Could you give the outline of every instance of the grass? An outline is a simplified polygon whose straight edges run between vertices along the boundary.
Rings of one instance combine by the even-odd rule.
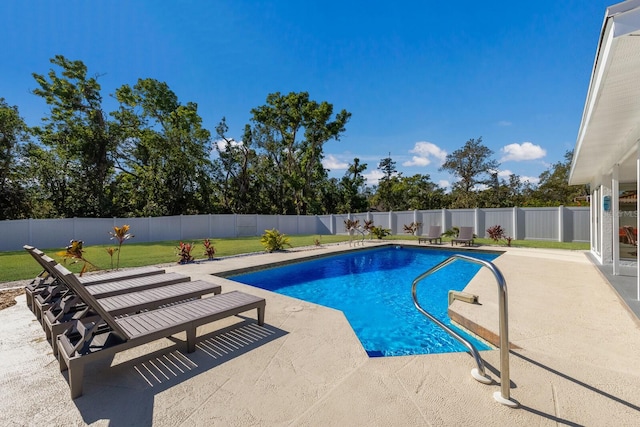
[[[176,254],[179,241],[167,241],[148,243],[136,243],[131,240],[122,245],[120,264],[120,268],[135,267],[159,264],[176,263],[179,258]],[[0,252],[0,282],[5,282],[30,279],[36,276],[41,270],[38,265],[29,254],[23,251]],[[256,252],[264,252],[264,248],[260,243],[260,237],[253,236],[236,238],[214,239],[213,243],[216,249],[216,257],[221,257]],[[573,243],[549,241],[515,240],[511,242],[513,247],[544,248],[575,250],[589,250],[589,243]],[[296,235],[289,236],[292,247],[313,246],[318,238],[321,244],[328,244],[348,241],[349,235]],[[106,249],[115,245],[86,246],[84,253],[85,258],[102,269],[111,269],[111,259]],[[195,239],[191,242],[196,244],[191,254],[197,259],[206,258],[201,239]],[[56,254],[65,248],[49,248],[42,250],[57,261],[62,263],[62,257]],[[478,238],[474,241],[482,246],[506,246],[505,241],[498,245],[491,239]],[[416,236],[400,235],[387,236],[384,240],[418,240]],[[73,264],[67,263],[67,267],[77,273],[81,271],[82,262]],[[447,243],[451,239],[444,238],[442,243]],[[113,262],[115,268],[116,256],[114,253]]]

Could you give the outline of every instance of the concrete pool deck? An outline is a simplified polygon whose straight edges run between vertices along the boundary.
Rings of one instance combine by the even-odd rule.
[[[0,426],[42,425],[231,426],[308,426],[508,425],[512,426],[549,425],[637,425],[640,418],[640,327],[638,321],[583,251],[480,247],[506,251],[493,262],[503,273],[508,285],[509,323],[511,396],[520,406],[513,410],[494,401],[493,393],[500,390],[500,366],[499,349],[481,352],[493,384],[483,385],[469,375],[475,361],[466,353],[376,358],[368,357],[341,312],[236,283],[210,274],[346,250],[350,247],[345,243],[303,251],[245,256],[167,268],[193,277],[221,284],[224,292],[240,290],[267,298],[265,327],[255,325],[255,311],[198,329],[201,339],[194,353],[187,353],[180,339],[165,339],[118,354],[112,363],[96,364],[86,367],[83,396],[71,401],[65,374],[61,374],[40,326],[24,303],[24,295],[19,297],[17,305],[0,311]],[[497,285],[490,272],[482,270],[466,289],[480,296],[480,306],[455,302],[450,309],[484,328],[498,332]]]

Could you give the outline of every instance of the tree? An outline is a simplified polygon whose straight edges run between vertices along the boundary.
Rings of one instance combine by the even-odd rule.
[[[19,172],[24,169],[19,166],[23,161],[23,146],[29,139],[28,128],[19,114],[17,107],[8,105],[4,98],[0,98],[0,220],[29,218],[31,209],[25,185],[25,176]]]
[[[347,171],[340,182],[341,202],[338,208],[338,213],[363,212],[368,209],[368,202],[364,193],[366,180],[362,174],[367,168],[367,164],[361,164],[360,159],[356,157],[350,165]]]
[[[258,160],[256,150],[249,146],[251,142],[250,129],[247,125],[245,132],[248,137],[241,141],[237,141],[227,136],[228,128],[224,117],[216,128],[217,135],[221,139],[213,145],[219,157],[215,160],[217,175],[216,180],[220,190],[220,202],[222,211],[232,213],[254,213],[258,207],[256,196],[259,192],[259,182],[255,175]]]
[[[390,152],[389,157],[381,159],[377,169],[382,171],[383,176],[379,181],[375,197],[374,196],[375,203],[380,210],[393,210],[398,203],[394,203],[392,191],[393,182],[394,178],[398,178],[401,174],[397,176],[396,162],[392,160]]]
[[[453,207],[462,208],[471,208],[477,206],[477,190],[479,185],[492,185],[491,175],[499,168],[499,163],[495,160],[489,159],[493,153],[488,147],[482,145],[482,136],[477,139],[471,139],[467,141],[463,147],[447,155],[444,164],[440,167],[440,171],[448,171],[460,179],[454,183],[452,194],[454,197]]]
[[[116,90],[116,98],[120,103],[119,110],[111,114],[117,119],[120,141],[117,160],[120,209],[137,215],[152,216],[202,213],[211,212],[212,182],[212,165],[209,157],[211,148],[209,131],[202,127],[202,120],[197,111],[197,104],[190,102],[181,105],[177,96],[166,83],[149,79],[139,79],[134,86],[124,85]]]
[[[45,191],[44,197],[53,202],[54,215],[73,216],[98,217],[111,215],[111,205],[110,184],[113,171],[113,156],[117,141],[113,134],[112,123],[108,121],[102,106],[101,88],[96,77],[87,78],[87,68],[82,61],[72,61],[59,54],[49,61],[61,69],[60,75],[52,68],[47,75],[32,74],[40,88],[33,89],[33,94],[42,97],[51,108],[49,117],[43,118],[44,126],[35,128],[35,133],[39,138],[42,145],[31,145],[28,150],[34,161],[32,165]]]
[[[327,173],[322,165],[323,145],[331,139],[339,140],[351,115],[345,109],[333,116],[333,105],[326,102],[310,101],[308,92],[290,93],[284,96],[277,92],[267,95],[266,105],[252,109],[252,127],[245,132],[243,143],[254,144],[261,156],[259,167],[265,190],[262,194],[268,198],[271,213],[288,214],[302,214],[322,212],[321,190],[327,178]]]
[[[531,196],[528,201],[528,206],[546,206],[575,205],[578,197],[589,195],[588,187],[580,185],[572,186],[568,185],[569,176],[573,154],[572,150],[565,152],[564,161],[557,162],[553,164],[539,176],[540,181],[536,189],[531,192]]]

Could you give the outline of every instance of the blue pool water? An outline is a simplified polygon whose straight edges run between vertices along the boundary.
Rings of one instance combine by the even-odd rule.
[[[462,345],[417,311],[412,302],[411,293],[412,281],[419,275],[452,255],[453,251],[394,246],[348,253],[230,277],[229,279],[314,303],[340,310],[344,313],[369,356],[388,356],[468,351]],[[461,261],[457,261],[432,275],[418,284],[418,299],[424,308],[444,323],[450,326],[467,338],[481,351],[491,348],[452,325],[447,315],[448,290],[462,290],[477,272],[481,266]],[[498,257],[496,253],[473,252],[471,256],[490,261]]]

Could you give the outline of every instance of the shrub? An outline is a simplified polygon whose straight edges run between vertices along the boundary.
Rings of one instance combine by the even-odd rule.
[[[260,243],[264,246],[266,251],[270,253],[276,251],[283,250],[285,246],[292,247],[289,241],[289,237],[275,229],[265,230],[265,233],[262,235]]]
[[[178,262],[180,264],[185,264],[194,261],[194,257],[191,254],[191,250],[192,252],[194,246],[193,243],[185,243],[181,242],[177,248],[178,250],[177,254],[180,258]]]
[[[346,231],[351,231],[352,228],[357,228],[359,225],[359,220],[355,220],[348,219],[344,220],[345,228]]]
[[[501,240],[505,240],[507,242],[507,246],[511,246],[512,237],[507,236],[503,228],[499,225],[494,225],[486,230],[489,237],[497,243]]]
[[[377,237],[377,239],[382,239],[386,236],[390,235],[391,234],[391,230],[389,229],[385,229],[380,226],[375,226],[371,228],[371,233]]]
[[[203,242],[205,249],[204,255],[206,255],[209,261],[214,259],[215,252],[215,248],[210,240],[211,239],[206,238]]]
[[[413,235],[417,232],[422,224],[419,222],[413,222],[408,225],[403,225],[405,233]]]

